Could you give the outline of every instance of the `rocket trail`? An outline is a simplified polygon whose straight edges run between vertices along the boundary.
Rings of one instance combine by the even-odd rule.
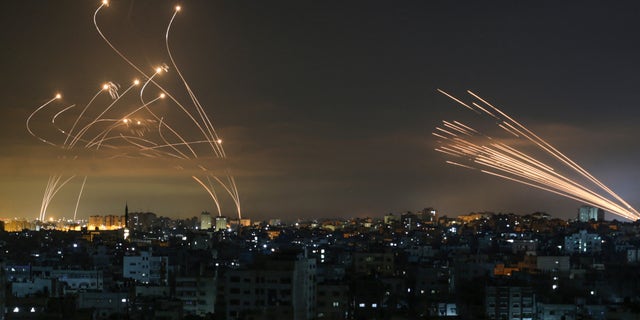
[[[110,49],[135,71],[140,80],[135,80],[121,92],[117,82],[108,81],[80,108],[75,108],[75,104],[53,110],[46,107],[62,97],[58,94],[34,110],[25,121],[26,128],[30,135],[42,142],[65,151],[66,159],[76,159],[79,153],[101,156],[107,159],[139,157],[151,159],[167,158],[196,163],[196,159],[207,158],[226,159],[227,155],[223,147],[221,138],[216,131],[208,114],[178,66],[169,42],[171,29],[181,10],[180,6],[175,7],[164,34],[166,51],[170,64],[161,64],[148,74],[120,49],[116,48],[100,27],[98,20],[101,11],[109,7],[109,0],[103,0],[93,14],[93,24],[98,34]],[[191,176],[211,197],[220,216],[223,210],[213,187],[212,181],[218,183],[231,197],[239,220],[242,216],[239,194],[235,178],[227,167],[224,180],[202,166],[205,171],[208,184],[196,176]],[[44,220],[48,206],[60,189],[76,175],[63,179],[63,174],[51,174],[45,188],[39,218]],[[41,117],[46,113],[51,113],[49,126],[54,128],[54,134],[45,136],[38,135],[42,127],[34,125],[36,116]],[[161,82],[170,80],[169,68],[174,69],[179,85],[175,90],[182,90],[180,94],[172,94]],[[74,214],[75,220],[87,178],[85,176],[77,199]],[[453,122],[446,126],[451,130],[466,133],[470,130]],[[157,97],[149,99],[147,91],[157,88],[160,92]],[[177,100],[178,96],[186,96],[187,103]]]
[[[212,188],[211,184],[209,180],[209,185],[204,184],[200,179],[195,176],[192,176],[192,178],[206,190],[214,202],[217,208],[218,214],[220,216],[222,215],[219,202],[217,196],[214,191],[213,186]]]
[[[559,163],[553,165],[544,162],[531,153],[526,153],[507,143],[491,142],[492,139],[469,126],[458,122],[443,121],[444,125],[454,133],[436,126],[433,135],[441,139],[435,150],[447,156],[455,157],[456,161],[444,161],[448,164],[469,169],[478,170],[483,173],[522,184],[601,208],[621,217],[631,220],[640,219],[640,213],[631,207],[628,203],[579,165],[525,126],[475,93],[466,91],[474,98],[480,101],[470,103],[475,109],[462,100],[438,88],[439,92],[466,108],[475,112],[479,111],[493,120],[499,120],[495,125],[517,140],[525,140],[538,147],[543,154]],[[572,174],[560,173],[560,166]],[[585,180],[586,184],[578,181],[578,179]],[[464,134],[465,138],[459,137],[460,133]]]
[[[30,122],[34,115],[44,108],[48,105],[52,103],[52,102],[61,98],[61,94],[58,94],[40,106],[33,112],[32,112],[26,120],[26,126],[27,130],[32,136],[45,143],[53,146],[57,145],[53,143],[46,140],[46,139],[42,138],[34,133],[31,128],[30,123]]]
[[[74,212],[73,221],[76,221],[77,216],[77,212],[79,205],[80,201],[83,191],[85,185],[87,180],[87,176],[85,176],[82,184],[80,189],[76,204]]]

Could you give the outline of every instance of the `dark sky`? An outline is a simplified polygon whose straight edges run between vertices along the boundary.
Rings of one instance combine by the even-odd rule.
[[[640,4],[635,1],[310,1],[237,1],[185,0],[172,29],[171,42],[175,59],[220,133],[229,159],[221,164],[212,159],[207,167],[230,166],[236,176],[244,216],[255,219],[370,216],[433,207],[450,217],[475,211],[529,213],[542,210],[561,218],[573,217],[580,203],[482,174],[446,165],[442,155],[434,151],[433,128],[442,121],[467,116],[462,109],[435,91],[438,87],[462,96],[467,88],[487,97],[578,162],[633,205],[640,205],[635,185],[640,179],[639,103],[640,99],[640,47],[637,37],[640,26]],[[147,210],[171,217],[188,217],[215,210],[210,197],[184,172],[165,159],[112,159],[99,152],[79,156],[45,145],[29,135],[24,124],[30,113],[60,90],[64,95],[64,104],[85,105],[104,81],[124,84],[139,75],[105,45],[93,26],[92,16],[100,1],[47,1],[25,0],[4,3],[0,14],[3,70],[0,88],[0,217],[37,217],[49,173],[78,174],[50,203],[48,217],[72,216],[83,175],[89,176],[77,216],[120,213],[127,201],[131,210]],[[116,0],[97,19],[108,37],[138,65],[146,69],[169,60],[164,50],[164,32],[176,1]],[[223,213],[233,216],[233,204],[222,196]],[[49,118],[34,118],[33,128],[47,128]],[[179,93],[180,87],[167,80],[167,87]]]

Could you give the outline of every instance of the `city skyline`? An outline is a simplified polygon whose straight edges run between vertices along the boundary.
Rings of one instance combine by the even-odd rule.
[[[471,88],[509,112],[575,160],[636,207],[639,203],[634,186],[639,177],[637,127],[639,94],[635,88],[640,72],[633,62],[640,49],[631,39],[640,22],[637,18],[640,6],[630,1],[607,6],[594,1],[576,5],[547,2],[525,5],[434,2],[392,4],[377,2],[303,4],[287,1],[269,4],[186,1],[172,31],[176,59],[221,134],[238,185],[244,216],[252,219],[369,216],[433,207],[450,217],[475,211],[529,213],[540,210],[562,218],[574,216],[581,203],[498,179],[445,166],[430,131],[444,118],[458,117],[457,106],[436,91],[439,87],[457,94]],[[0,34],[9,47],[3,55],[7,77],[2,78],[1,157],[0,216],[37,217],[46,181],[52,167],[89,175],[78,211],[80,217],[120,212],[127,201],[133,211],[152,211],[164,216],[191,217],[202,211],[215,212],[211,198],[183,171],[171,169],[183,165],[166,159],[107,161],[94,153],[73,162],[73,169],[60,152],[28,135],[23,122],[35,108],[60,91],[67,103],[86,103],[94,90],[109,80],[124,85],[137,74],[104,45],[92,25],[91,16],[100,2],[61,1],[54,4],[28,1],[8,4],[3,19],[9,26]],[[127,47],[140,64],[151,67],[167,61],[160,51],[163,32],[177,2],[115,1],[99,20],[120,47]],[[82,179],[76,177],[52,200],[48,214],[54,217],[72,216]],[[223,214],[232,216],[233,208],[227,205]]]

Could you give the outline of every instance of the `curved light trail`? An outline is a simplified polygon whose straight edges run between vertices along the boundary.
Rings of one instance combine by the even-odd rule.
[[[183,7],[175,6],[165,32],[165,45],[170,65],[162,64],[147,73],[120,49],[116,48],[100,27],[98,22],[101,11],[109,8],[109,0],[102,0],[93,14],[93,24],[99,35],[111,50],[133,69],[138,79],[119,93],[120,86],[114,80],[104,84],[86,104],[61,106],[52,103],[61,99],[60,93],[34,110],[25,121],[28,133],[44,143],[62,149],[67,154],[93,152],[106,155],[106,159],[138,157],[145,158],[169,158],[195,162],[202,159],[227,159],[220,137],[217,133],[207,113],[176,63],[169,43],[171,27]],[[242,216],[239,195],[235,179],[228,168],[216,171],[225,172],[221,178],[203,166],[199,164],[203,176],[193,178],[211,197],[219,214],[222,214],[219,200],[211,184],[212,180],[219,184],[232,199],[239,220]],[[64,179],[61,173],[51,175],[46,186],[38,220],[44,221],[49,204],[60,189],[76,176],[72,175]],[[42,116],[46,112],[50,112],[48,125],[53,127],[55,135],[37,135],[34,119]],[[172,93],[160,83],[168,77],[170,68],[174,70],[183,88],[181,94]],[[75,219],[86,181],[85,176],[77,199],[74,214]],[[148,99],[149,91],[157,90],[156,98]],[[176,97],[184,95],[188,97],[186,102],[179,101]],[[130,94],[137,90],[138,95]],[[38,132],[44,132],[40,126]],[[204,183],[205,178],[210,184]]]

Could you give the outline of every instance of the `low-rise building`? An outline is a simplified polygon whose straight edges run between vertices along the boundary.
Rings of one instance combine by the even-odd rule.
[[[533,289],[529,287],[503,286],[487,286],[485,296],[485,305],[486,315],[488,319],[497,320],[507,319],[514,320],[533,320],[537,313],[536,306],[536,298]]]
[[[168,277],[168,257],[164,256],[153,256],[151,251],[140,251],[137,255],[123,256],[123,277],[132,279],[140,282],[144,284],[155,284],[166,285]]]
[[[184,313],[203,317],[208,314],[212,314],[215,312],[215,308],[217,292],[217,282],[215,277],[177,277],[175,281],[175,297],[183,301],[183,305]]]
[[[572,254],[589,254],[598,253],[602,251],[602,240],[601,236],[597,234],[589,233],[585,230],[581,230],[580,232],[565,237],[565,244],[564,249],[567,253]]]

